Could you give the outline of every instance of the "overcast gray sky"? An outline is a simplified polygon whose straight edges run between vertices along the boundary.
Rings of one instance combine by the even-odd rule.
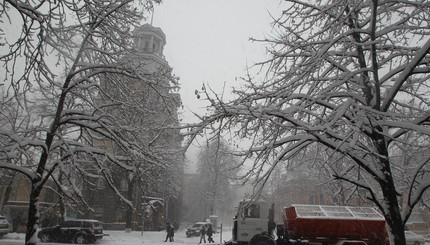
[[[215,90],[221,92],[224,82],[230,87],[239,83],[235,78],[245,75],[245,67],[265,58],[265,51],[263,45],[249,41],[250,37],[261,38],[270,33],[272,21],[269,12],[278,17],[281,11],[279,7],[279,0],[164,0],[162,4],[156,6],[152,25],[162,28],[166,35],[167,41],[164,53],[175,74],[180,77],[181,89],[181,94],[184,106],[192,110],[196,110],[202,107],[194,94],[194,89],[200,89],[205,82]],[[185,121],[190,121],[190,114],[185,113]]]
[[[196,122],[189,110],[200,113],[204,113],[204,104],[195,97],[194,90],[201,89],[203,82],[221,94],[225,82],[227,88],[239,85],[240,81],[237,77],[244,76],[247,67],[266,58],[265,48],[262,44],[249,41],[249,37],[261,38],[271,34],[271,14],[277,18],[281,13],[280,0],[164,0],[162,4],[156,6],[153,21],[153,26],[160,27],[166,35],[167,43],[164,50],[164,54],[175,75],[180,77],[181,88],[180,92],[184,107],[183,117],[185,122]],[[196,142],[194,147],[187,154],[189,168],[188,171],[192,171],[195,165],[199,142]]]

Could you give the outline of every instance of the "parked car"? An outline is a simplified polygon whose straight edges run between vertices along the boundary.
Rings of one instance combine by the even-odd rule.
[[[89,243],[93,243],[100,239],[102,239],[103,235],[103,230],[102,226],[99,221],[95,220],[85,219],[77,219],[73,220],[69,220],[59,225],[52,227],[42,228],[38,233],[38,238],[43,242],[68,242],[80,244]]]
[[[406,244],[409,245],[423,245],[425,244],[425,240],[424,237],[413,232],[409,231],[405,231]]]
[[[200,230],[201,230],[203,226],[210,224],[209,222],[197,222],[192,226],[186,229],[186,235],[187,237],[200,236]]]
[[[9,223],[7,219],[5,217],[0,215],[0,238],[2,238],[5,234],[9,233]]]

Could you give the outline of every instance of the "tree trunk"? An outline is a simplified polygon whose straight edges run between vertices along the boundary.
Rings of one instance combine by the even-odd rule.
[[[28,245],[36,245],[37,243],[36,230],[37,232],[39,217],[39,197],[41,189],[40,186],[40,181],[38,180],[32,180],[32,183],[29,204],[28,214],[27,229],[25,239],[25,244]]]
[[[395,245],[405,245],[406,243],[404,232],[404,228],[399,207],[395,189],[393,182],[391,182],[382,187],[383,194],[385,198],[388,212],[385,216],[386,221],[388,225],[389,235],[395,236],[391,238]]]
[[[57,192],[60,193],[59,198],[60,216],[60,223],[63,223],[65,220],[65,211],[66,213],[64,201],[65,199],[63,191],[60,185],[63,183],[62,182],[62,176],[63,176],[61,171],[60,171],[58,180],[60,184],[57,187]]]
[[[66,209],[65,211],[64,196],[62,192],[61,191],[60,197],[58,198],[60,198],[59,202],[60,210],[60,223],[62,223],[65,221],[65,217],[66,213],[65,215]]]
[[[133,206],[127,205],[126,218],[126,229],[132,229],[132,220],[133,216],[134,208]],[[134,191],[135,177],[133,177],[130,182],[129,180],[128,182],[127,199],[131,201],[135,200],[134,199],[133,195],[134,193]]]
[[[389,157],[388,148],[384,136],[377,132],[383,132],[383,130],[381,127],[377,127],[372,136],[377,151],[381,157],[379,157],[379,161],[383,167],[381,169],[384,174],[384,179],[379,181],[381,187],[384,200],[382,205],[387,205],[384,207],[382,207],[387,224],[388,234],[389,235],[391,240],[390,244],[397,245],[405,245],[406,243],[404,232],[404,228],[397,196],[396,187],[394,183]]]

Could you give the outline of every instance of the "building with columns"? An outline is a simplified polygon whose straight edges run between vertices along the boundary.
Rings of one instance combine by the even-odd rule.
[[[133,30],[134,44],[134,48],[141,59],[148,60],[144,69],[149,72],[153,72],[162,65],[168,67],[168,63],[163,55],[164,47],[166,44],[166,37],[164,33],[161,28],[153,26],[149,24],[145,24],[139,27],[138,27]]]

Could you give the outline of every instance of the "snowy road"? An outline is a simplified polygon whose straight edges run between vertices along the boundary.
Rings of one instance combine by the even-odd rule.
[[[115,231],[107,230],[103,232],[110,235],[105,237],[100,241],[99,241],[94,245],[163,245],[170,245],[199,244],[200,238],[196,237],[188,238],[185,235],[185,230],[180,230],[175,233],[175,242],[164,242],[165,237],[166,233],[164,231],[160,232],[144,232],[142,237],[140,232],[137,231],[129,233],[125,233],[124,231]],[[24,234],[19,234],[13,233],[5,235],[3,239],[0,239],[0,245],[24,245]],[[224,230],[222,240],[226,241],[231,239],[231,231],[227,230]],[[216,243],[211,243],[211,245],[217,245],[221,244],[220,239],[219,233],[218,233],[213,237]],[[41,243],[40,241],[39,245],[65,245],[61,243]],[[426,245],[430,245],[430,242],[426,242]]]
[[[97,242],[96,245],[143,245],[141,244],[150,245],[172,245],[195,244],[199,244],[200,237],[195,237],[187,238],[185,235],[185,230],[180,230],[175,233],[175,242],[164,242],[166,234],[166,231],[156,232],[144,232],[142,237],[141,232],[135,231],[130,233],[126,233],[123,231],[119,231],[105,230],[104,233],[110,236],[105,236],[102,240]],[[5,235],[3,239],[0,239],[0,245],[18,245],[16,244],[24,245],[24,234],[19,234],[14,233]],[[226,241],[231,239],[231,231],[224,230],[222,240],[226,240]],[[210,243],[217,245],[220,241],[220,237],[218,232],[213,237],[216,243]],[[44,245],[57,245],[62,243],[41,243],[41,242],[37,244]]]

